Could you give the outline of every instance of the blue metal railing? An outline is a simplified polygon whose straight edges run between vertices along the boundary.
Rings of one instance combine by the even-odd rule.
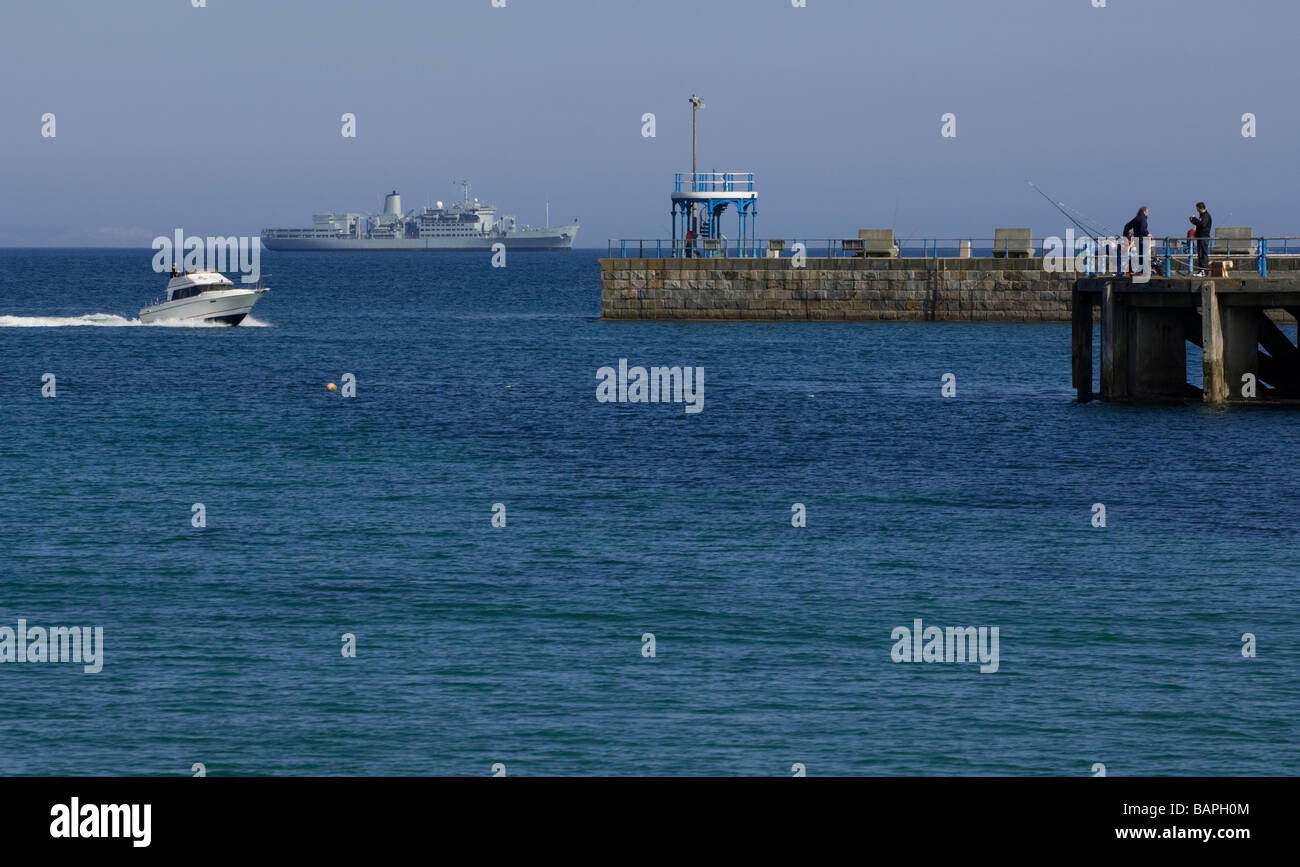
[[[783,246],[779,253],[783,259],[793,255],[796,244],[803,244],[803,255],[812,258],[854,258],[871,252],[858,245],[860,239],[799,238],[789,239],[714,239],[696,238],[690,243],[679,239],[611,239],[608,243],[608,258],[639,258],[710,257],[763,258],[768,255],[770,241],[779,241]],[[994,238],[956,238],[952,239],[901,239],[896,241],[896,256],[903,258],[960,258],[968,248],[973,257],[989,257],[993,256]],[[1041,241],[1034,241],[1035,252],[1042,249]],[[706,249],[706,242],[711,246],[716,242],[716,249]]]
[[[1153,259],[1153,270],[1166,277],[1200,274],[1201,270],[1198,260],[1200,243],[1207,244],[1207,259],[1253,260],[1255,272],[1260,276],[1268,277],[1268,257],[1282,258],[1300,256],[1300,248],[1292,251],[1291,242],[1300,240],[1294,237],[1237,239],[1199,238],[1156,238],[1152,237],[1150,254]],[[1132,269],[1148,252],[1139,248],[1136,242],[1113,238],[1082,238],[1078,240],[1087,245],[1084,251],[1087,275],[1118,273]],[[1276,242],[1274,247],[1270,249],[1270,241]]]
[[[686,192],[715,193],[754,193],[754,172],[701,172],[691,173],[677,172],[675,176],[675,192],[680,193]]]
[[[607,258],[788,258],[796,253],[796,245],[802,245],[800,252],[808,258],[852,258],[872,255],[860,239],[713,239],[695,238],[689,243],[682,239],[613,239],[608,242]],[[1252,260],[1254,273],[1267,277],[1269,259],[1300,257],[1300,237],[1258,238],[1248,239],[1209,239],[1211,259]],[[994,256],[994,238],[926,238],[897,240],[895,257],[905,259],[936,259],[989,258]],[[1082,258],[1082,273],[1089,276],[1118,272],[1120,264],[1128,264],[1130,254],[1122,239],[1079,237],[1074,250],[1063,250],[1063,257],[1074,261],[1068,270],[1077,270]],[[1156,262],[1156,273],[1167,277],[1197,273],[1197,239],[1175,238],[1152,238],[1152,255]],[[1043,256],[1047,238],[1030,240],[1034,258]],[[771,249],[772,240],[779,242],[780,249]]]

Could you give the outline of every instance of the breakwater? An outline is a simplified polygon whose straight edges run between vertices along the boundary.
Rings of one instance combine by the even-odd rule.
[[[1072,291],[1081,274],[1046,271],[1041,258],[809,258],[798,268],[792,258],[602,258],[602,318],[618,320],[677,319],[732,320],[857,320],[1051,322],[1070,322]],[[1234,258],[1233,279],[1255,279],[1255,262],[1251,257]],[[1280,257],[1269,261],[1270,271],[1300,271],[1300,260]]]

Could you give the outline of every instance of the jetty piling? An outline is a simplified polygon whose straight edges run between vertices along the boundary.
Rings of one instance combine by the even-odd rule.
[[[1300,400],[1300,350],[1278,326],[1274,312],[1300,313],[1300,277],[1287,276],[1246,279],[1155,278],[1143,283],[1128,277],[1079,278],[1072,295],[1072,379],[1078,401],[1165,402],[1197,399],[1214,404]],[[1202,348],[1202,387],[1187,382],[1187,342]],[[1092,354],[1094,309],[1100,307],[1100,389],[1094,393]]]

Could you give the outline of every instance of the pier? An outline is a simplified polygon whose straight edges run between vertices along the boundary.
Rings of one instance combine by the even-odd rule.
[[[1079,401],[1179,402],[1199,399],[1208,404],[1249,403],[1300,400],[1300,350],[1278,324],[1300,316],[1300,272],[1283,276],[1222,278],[1154,277],[1145,283],[1129,277],[1097,277],[1078,279],[1072,295],[1072,381]],[[1201,347],[1204,384],[1199,388],[1187,381],[1187,343]],[[1096,309],[1100,308],[1100,390],[1094,391],[1093,329]]]
[[[1300,309],[1300,238],[1262,238],[1249,227],[1218,227],[1208,252],[1231,278],[1207,281],[1197,276],[1196,245],[1187,238],[1152,238],[1143,255],[1122,239],[1074,235],[1035,238],[1031,228],[994,228],[991,237],[899,239],[892,228],[862,228],[838,238],[758,238],[758,193],[753,171],[700,171],[697,150],[698,115],[705,103],[694,93],[689,100],[692,113],[691,172],[676,172],[670,194],[670,238],[610,240],[601,265],[601,318],[613,320],[889,320],[1011,322],[1073,322],[1074,378],[1079,400],[1185,400],[1198,396],[1215,403],[1233,400],[1240,373],[1256,377],[1254,396],[1272,399],[1300,398],[1300,372],[1296,347],[1283,336],[1277,323],[1290,323]],[[1187,382],[1185,342],[1205,347],[1205,390]],[[1102,384],[1096,393],[1092,382],[1092,327],[1101,310]],[[1110,276],[1135,267],[1145,260],[1150,282]]]
[[[735,239],[728,240],[729,249],[705,250],[702,241],[694,251],[684,246],[681,238],[611,244],[610,254],[600,260],[602,318],[616,320],[694,319],[699,320],[890,320],[1010,322],[1071,322],[1076,281],[1098,275],[1058,269],[1040,255],[994,255],[993,239],[893,241],[873,241],[876,230],[863,230],[867,237],[836,242],[822,240],[746,241],[744,247],[761,249],[766,255],[746,257]],[[1300,277],[1300,257],[1278,243],[1271,245],[1266,263],[1268,280]],[[1233,282],[1262,280],[1258,256],[1234,256]],[[1035,251],[1043,249],[1041,238],[1028,241]],[[799,247],[807,252],[802,260],[793,253]]]

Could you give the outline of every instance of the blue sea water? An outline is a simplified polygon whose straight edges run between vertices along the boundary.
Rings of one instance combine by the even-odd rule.
[[[103,626],[105,665],[93,675],[72,664],[0,663],[0,775],[186,775],[200,761],[211,775],[487,775],[499,761],[510,775],[788,775],[798,762],[812,775],[1089,775],[1102,762],[1110,775],[1294,775],[1299,758],[1297,412],[1284,409],[1077,405],[1070,387],[1068,324],[601,322],[597,253],[512,255],[505,270],[478,254],[264,254],[271,287],[247,328],[133,326],[135,311],[161,290],[147,251],[2,251],[0,266],[0,624]],[[597,403],[596,370],[619,361],[704,367],[704,408]],[[893,662],[891,631],[921,618],[926,625],[999,627],[999,666]],[[355,399],[324,388],[354,373]],[[207,528],[191,527],[192,504],[205,504]],[[955,374],[957,397],[941,397],[940,377]],[[44,373],[57,375],[57,397],[41,397]],[[1105,503],[1107,527],[1091,526],[1092,504]],[[792,504],[806,505],[807,527],[792,527]],[[1242,656],[1242,634],[1257,636],[1258,656]],[[506,505],[506,527],[492,527],[493,503]],[[356,658],[342,656],[343,633],[356,636]],[[643,634],[654,633],[655,657],[643,656]]]

